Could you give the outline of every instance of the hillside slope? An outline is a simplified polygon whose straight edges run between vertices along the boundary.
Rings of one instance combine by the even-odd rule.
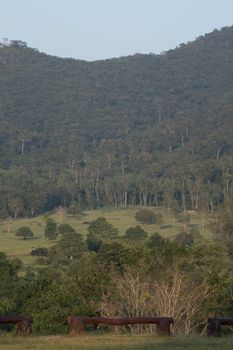
[[[231,182],[233,171],[233,27],[226,27],[219,31],[215,31],[185,45],[160,55],[137,55],[108,60],[91,62],[53,57],[16,43],[0,46],[0,216],[34,215],[61,205],[68,206],[72,201],[80,206],[93,208],[105,205],[153,204],[194,210],[213,209],[226,198],[230,198],[233,193]]]

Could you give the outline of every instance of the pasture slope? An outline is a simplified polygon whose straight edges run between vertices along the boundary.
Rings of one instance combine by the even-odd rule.
[[[4,252],[8,257],[19,258],[26,265],[34,265],[37,258],[30,255],[32,249],[43,247],[49,248],[54,245],[57,241],[49,241],[44,238],[44,230],[46,222],[44,216],[38,216],[38,217],[26,219],[22,218],[15,220],[7,220],[0,222],[0,251]],[[61,216],[56,213],[50,215],[58,224],[67,223],[71,225],[74,229],[85,237],[87,233],[88,223],[100,216],[105,217],[113,226],[118,228],[120,235],[124,234],[127,228],[139,225],[135,219],[135,213],[141,208],[137,207],[138,208],[118,209],[104,209],[88,211],[78,216],[67,215]],[[164,208],[149,208],[149,209],[162,214],[164,218],[164,225],[142,225],[145,230],[150,234],[157,232],[166,238],[174,238],[176,234],[184,229],[184,224],[179,222],[171,212]],[[202,236],[207,239],[211,239],[211,235],[206,227],[209,219],[205,214],[205,216],[200,213],[196,213],[195,215],[190,215],[190,221],[188,225],[197,226]],[[34,239],[25,240],[15,236],[16,230],[22,226],[29,226],[34,234]]]

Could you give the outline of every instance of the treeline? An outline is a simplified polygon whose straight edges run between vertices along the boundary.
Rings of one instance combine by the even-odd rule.
[[[150,205],[174,207],[178,210],[215,210],[217,206],[232,197],[233,115],[233,94],[231,73],[233,69],[232,53],[233,39],[233,27],[225,27],[220,31],[216,30],[192,42],[161,55],[137,55],[110,60],[90,62],[52,57],[29,48],[21,41],[14,41],[0,48],[0,217],[10,216],[34,215],[51,210],[58,206],[68,207],[72,204],[82,208],[96,208],[105,206]]]
[[[0,176],[0,214],[1,218],[11,216],[15,218],[22,216],[30,217],[61,207],[68,208],[69,212],[73,214],[80,212],[84,209],[97,209],[105,206],[112,207],[145,206],[167,207],[174,211],[209,211],[214,212],[220,205],[233,199],[232,172],[231,165],[225,164],[223,160],[219,162],[206,162],[207,169],[200,166],[199,162],[178,168],[178,162],[170,165],[170,169],[162,169],[162,163],[155,163],[152,159],[148,162],[142,159],[140,165],[144,170],[135,168],[135,172],[128,173],[126,169],[122,172],[117,165],[113,164],[111,169],[108,169],[104,161],[101,165],[96,162],[91,164],[83,162],[76,167],[52,173],[52,178],[48,178],[49,169],[45,166],[40,178],[36,172],[29,175],[25,172],[1,171]],[[174,163],[172,157],[170,162]]]
[[[233,225],[231,210],[225,207],[211,228],[215,239],[211,242],[207,242],[198,236],[192,240],[166,240],[156,233],[149,235],[140,227],[128,228],[124,235],[120,236],[118,231],[102,217],[90,222],[86,239],[67,224],[61,224],[58,231],[62,238],[50,249],[40,248],[32,251],[33,256],[38,256],[38,264],[42,264],[43,268],[35,270],[23,268],[19,259],[8,260],[4,254],[0,253],[0,271],[1,275],[0,294],[0,313],[7,315],[25,314],[33,316],[33,332],[37,334],[59,334],[67,332],[67,327],[64,323],[65,318],[69,315],[120,317],[167,316],[174,317],[176,321],[173,330],[176,334],[200,333],[204,331],[207,317],[232,315],[233,269],[232,253],[233,241],[232,237]],[[154,332],[153,327],[131,328],[131,332]]]

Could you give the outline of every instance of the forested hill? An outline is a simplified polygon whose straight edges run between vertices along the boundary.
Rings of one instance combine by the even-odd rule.
[[[58,206],[76,206],[94,208],[107,205],[158,205],[195,210],[214,210],[217,205],[233,195],[233,114],[233,27],[226,27],[219,31],[215,31],[160,55],[148,55],[136,54],[132,56],[92,62],[49,56],[27,47],[25,43],[18,41],[2,44],[0,50],[0,216],[35,215]]]

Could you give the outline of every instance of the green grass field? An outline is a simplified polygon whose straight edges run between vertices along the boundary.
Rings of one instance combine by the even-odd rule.
[[[8,257],[16,257],[21,259],[25,265],[31,265],[35,264],[37,258],[30,255],[31,250],[40,247],[50,247],[57,242],[45,240],[44,236],[45,218],[41,216],[39,217],[28,219],[8,220],[0,222],[0,251],[5,252]],[[58,224],[63,223],[68,223],[75,228],[77,232],[81,233],[85,238],[87,231],[88,223],[100,216],[104,216],[109,222],[119,229],[120,234],[124,234],[125,230],[130,227],[135,226],[138,224],[135,219],[135,214],[139,208],[131,208],[129,209],[120,209],[87,211],[78,217],[67,215],[61,217],[57,214],[51,214],[51,216]],[[144,225],[143,228],[150,233],[159,232],[164,237],[172,238],[173,237],[184,228],[184,224],[178,222],[172,213],[165,209],[153,209],[156,213],[160,212],[164,217],[165,221],[164,225]],[[200,214],[193,215],[190,215],[190,221],[189,225],[197,225],[201,233],[205,238],[210,239],[210,233],[206,230],[205,225],[207,223],[208,219]],[[29,240],[24,240],[21,238],[15,236],[15,233],[18,228],[25,225],[30,227],[34,234],[34,238]]]
[[[0,336],[0,346],[1,350],[82,350],[124,350],[128,349],[133,350],[180,350],[184,349],[189,350],[232,350],[233,346],[233,337],[224,337],[219,339],[202,337],[182,337],[160,338],[153,336],[146,336],[112,335],[104,336],[84,336],[80,338],[59,336],[33,337],[24,338],[8,336]]]

